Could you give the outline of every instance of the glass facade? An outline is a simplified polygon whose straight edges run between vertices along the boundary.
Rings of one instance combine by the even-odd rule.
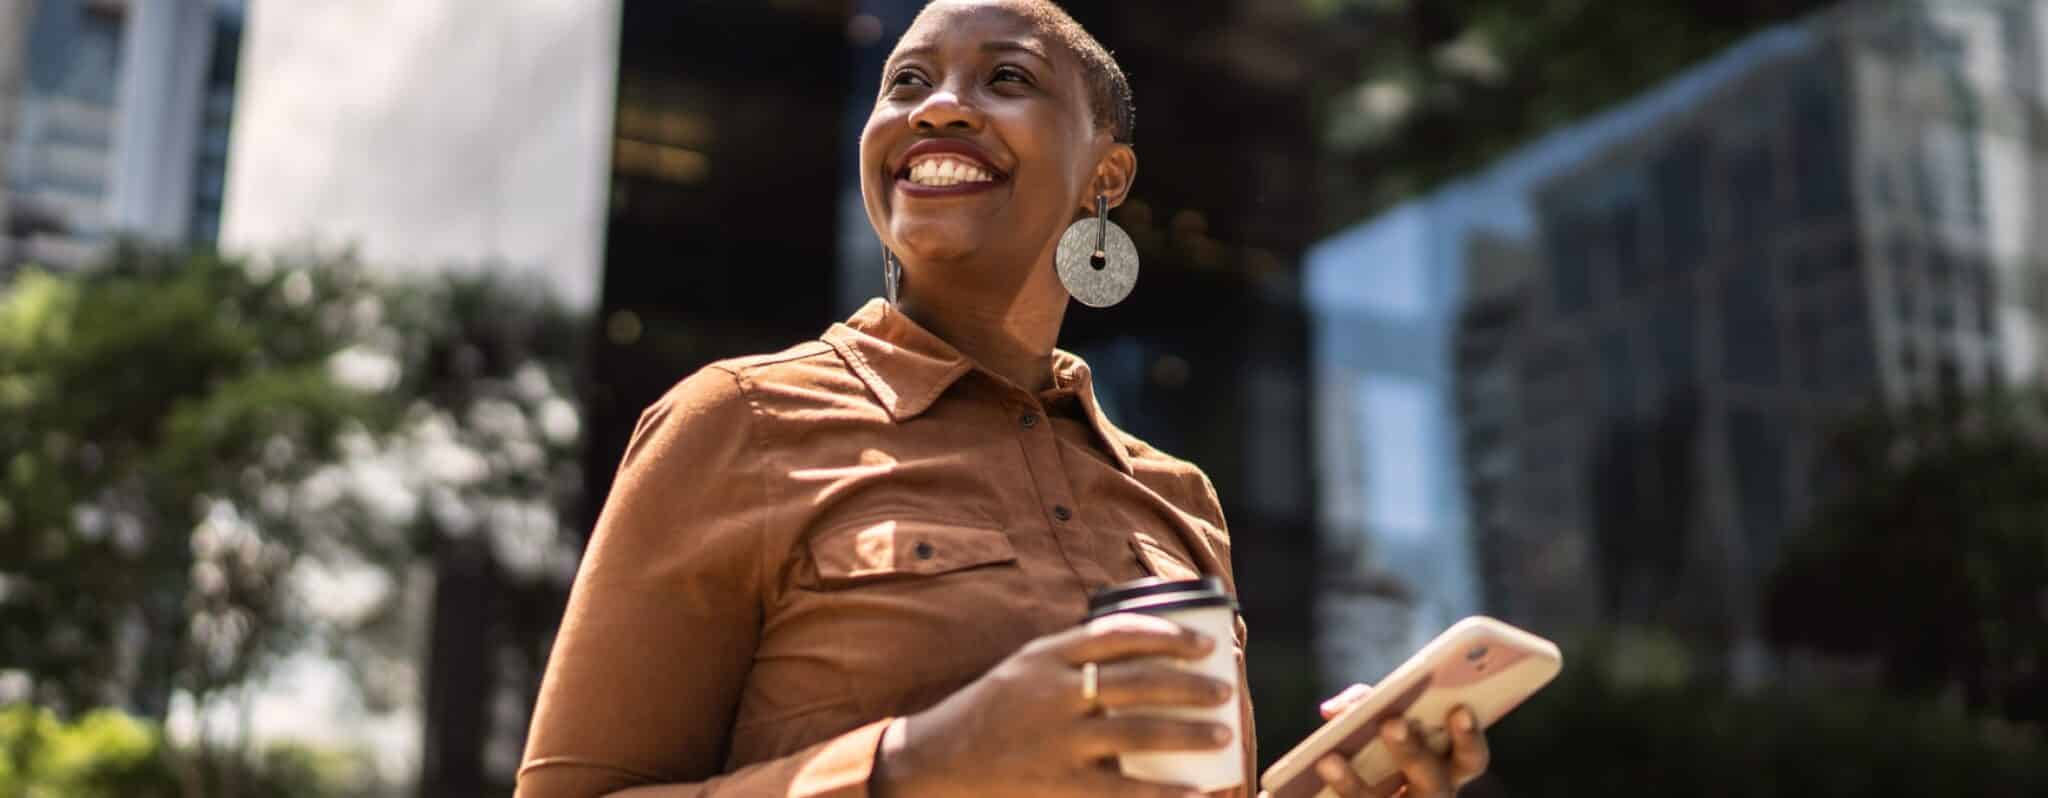
[[[213,23],[213,47],[207,62],[200,118],[199,145],[196,160],[190,218],[185,235],[188,242],[197,245],[215,245],[219,237],[231,127],[235,105],[235,91],[245,13],[239,3],[222,6]]]
[[[118,6],[81,0],[41,0],[32,11],[26,44],[26,76],[20,96],[6,173],[12,202],[7,227],[10,238],[26,239],[44,236],[101,236],[108,225],[105,204],[109,191],[113,125],[124,16]]]
[[[242,0],[172,0],[146,5],[120,0],[41,0],[31,5],[24,42],[25,74],[12,114],[0,114],[0,121],[12,120],[5,157],[7,260],[67,264],[84,261],[115,235],[134,232],[174,243],[211,244],[217,238],[244,4]],[[192,150],[162,150],[163,143],[187,140],[179,131],[158,126],[189,118],[198,126]],[[130,72],[161,82],[131,98],[122,93],[124,75]],[[153,120],[144,132],[125,140],[120,129],[125,115]],[[194,43],[180,25],[196,17],[208,30]],[[136,196],[125,213],[116,209],[117,194]],[[182,68],[185,58],[205,61],[194,69]],[[178,85],[187,76],[204,86]],[[123,107],[139,98],[150,107]],[[162,226],[152,223],[158,217],[170,217]],[[182,163],[157,163],[167,157]]]
[[[2038,64],[1996,48],[2034,45],[2027,35],[1982,36],[1983,19],[2011,16],[1950,4],[1907,4],[1878,15],[1834,14],[1757,35],[1630,103],[1550,136],[1445,189],[1332,239],[1363,238],[1346,273],[1385,284],[1406,267],[1471,276],[1444,300],[1455,344],[1439,401],[1453,410],[1452,453],[1413,454],[1411,462],[1454,461],[1469,504],[1444,533],[1443,562],[1475,561],[1479,605],[1508,619],[1555,631],[1637,621],[1688,630],[1734,649],[1755,650],[1757,590],[1828,476],[1814,470],[1827,421],[1870,405],[2018,377],[2035,366],[2007,358],[2015,339],[2036,340],[2040,324],[2005,285],[2031,264],[2004,219],[2036,219],[2038,197],[1996,183],[1988,153],[2037,151],[2024,127],[1992,128],[1998,95],[2034,83],[1985,73],[1982,64]],[[1356,510],[1327,499],[1325,534],[1351,534],[1341,526]],[[1384,546],[1367,548],[1364,568],[1407,568]],[[1343,305],[1314,294],[1322,324],[1341,324]],[[1729,675],[1757,679],[1757,657],[1730,657]],[[1373,326],[1356,331],[1408,350],[1425,348]],[[1371,392],[1318,394],[1371,412]],[[1413,425],[1365,446],[1410,441],[1427,425]],[[1345,441],[1354,428],[1326,425],[1324,440]]]

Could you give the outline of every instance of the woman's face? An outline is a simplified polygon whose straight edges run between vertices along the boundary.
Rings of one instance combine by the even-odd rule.
[[[904,36],[883,69],[880,93],[861,140],[862,189],[867,212],[882,241],[906,261],[938,269],[957,261],[1015,263],[1005,274],[954,274],[955,279],[996,279],[1018,284],[1081,210],[1092,207],[1099,169],[1117,144],[1092,119],[1080,60],[1023,16],[996,3],[948,2],[930,7]]]

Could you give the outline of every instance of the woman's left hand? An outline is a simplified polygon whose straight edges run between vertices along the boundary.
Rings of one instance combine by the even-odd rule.
[[[1470,709],[1461,707],[1452,711],[1444,724],[1450,730],[1451,748],[1446,754],[1437,754],[1422,742],[1424,731],[1419,725],[1401,718],[1390,718],[1380,729],[1380,738],[1393,757],[1401,777],[1388,779],[1376,789],[1365,784],[1343,755],[1331,753],[1316,763],[1316,770],[1330,790],[1342,798],[1382,798],[1390,795],[1405,798],[1447,798],[1486,770],[1489,759],[1487,740]],[[1371,693],[1369,685],[1354,685],[1322,704],[1322,717],[1331,719]]]

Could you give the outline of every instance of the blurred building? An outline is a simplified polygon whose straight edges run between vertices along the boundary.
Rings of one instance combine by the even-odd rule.
[[[402,272],[485,271],[523,281],[573,309],[586,312],[594,302],[602,259],[619,19],[617,0],[357,0],[340,3],[270,0],[250,5],[222,240],[229,249],[258,253],[313,248],[332,252],[347,248],[376,268]]]
[[[1322,634],[1321,663],[1333,683],[1376,682],[1440,630],[1478,608],[1451,395],[1454,385],[1450,346],[1456,327],[1461,276],[1457,270],[1435,268],[1428,252],[1439,245],[1427,206],[1411,205],[1378,222],[1319,243],[1309,254],[1304,295],[1314,314],[1316,464],[1326,549],[1333,554],[1315,605]]]
[[[255,256],[347,250],[375,269],[408,274],[485,273],[540,294],[574,313],[589,313],[596,298],[605,234],[618,71],[619,5],[613,0],[354,0],[340,4],[273,0],[250,4],[236,92],[221,239],[223,248]],[[447,537],[401,581],[402,628],[371,700],[324,651],[300,652],[259,693],[259,706],[292,706],[294,711],[256,713],[252,733],[260,738],[373,751],[384,783],[433,797],[509,794],[545,652],[560,614],[566,579],[506,564],[500,545],[518,530],[492,525],[490,534]],[[626,168],[643,169],[645,163],[621,152]]]
[[[0,266],[11,261],[10,252],[13,236],[6,233],[6,222],[10,219],[9,158],[16,132],[27,64],[24,45],[33,8],[29,0],[0,0]]]
[[[1464,274],[1454,346],[1456,438],[1484,607],[1510,620],[1563,636],[1598,625],[1654,624],[1724,648],[1726,675],[1745,683],[1769,670],[1757,628],[1758,596],[1781,547],[1830,479],[1816,451],[1832,421],[1873,404],[1910,402],[1944,391],[2039,379],[2043,362],[2038,226],[2043,206],[2041,20],[2035,3],[1928,3],[1849,7],[1755,37],[1612,112],[1544,138],[1488,171],[1363,228],[1378,241],[1401,237],[1403,213],[1427,218],[1417,236],[1435,243],[1407,257]],[[1397,268],[1378,260],[1349,267],[1358,278]]]
[[[0,8],[0,39],[15,44],[0,51],[20,60],[0,65],[0,160],[4,160],[5,234],[0,244],[0,268],[26,260],[59,265],[82,263],[119,234],[172,244],[210,244],[217,238],[243,10],[243,0],[18,0]]]

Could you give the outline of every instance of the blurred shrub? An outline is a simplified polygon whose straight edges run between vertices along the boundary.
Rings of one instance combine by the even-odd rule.
[[[1499,794],[1523,798],[1638,795],[1775,797],[1968,795],[1992,798],[2048,795],[2048,742],[2038,733],[1998,721],[1976,718],[1933,704],[1868,693],[1831,690],[1767,691],[1745,694],[1702,685],[1658,680],[1624,687],[1609,666],[1621,660],[1617,642],[1605,640],[1574,648],[1559,679],[1489,732]]]
[[[111,710],[94,711],[67,726],[48,710],[20,705],[0,711],[0,795],[32,798],[142,798],[177,795],[176,782],[159,751],[160,737],[152,726]]]
[[[156,726],[113,710],[93,710],[68,725],[47,709],[18,705],[0,711],[0,796],[15,798],[168,798],[182,794],[185,784],[170,763],[163,736]],[[371,771],[361,756],[290,744],[267,747],[239,769],[232,793],[243,798],[355,798],[373,795],[374,786],[362,775]]]
[[[1789,543],[1768,595],[1769,630],[1778,645],[1849,658],[1874,658],[1887,688],[1920,697],[1953,696],[1971,709],[2048,729],[2048,394],[2031,389],[1949,397],[1899,411],[1870,414],[1843,426],[1832,439],[1828,464],[1840,477],[1840,487],[1821,504],[1807,528]]]

